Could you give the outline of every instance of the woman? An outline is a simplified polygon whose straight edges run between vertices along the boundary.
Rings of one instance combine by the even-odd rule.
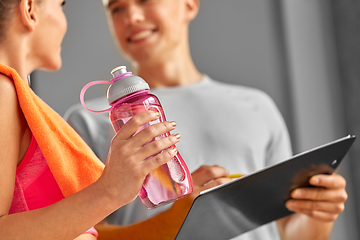
[[[66,31],[67,25],[62,6],[66,3],[62,0],[0,0],[0,7],[0,151],[0,235],[2,239],[96,239],[97,231],[91,230],[82,234],[116,209],[132,201],[139,191],[146,175],[160,165],[165,163],[175,155],[176,149],[170,147],[179,141],[179,135],[172,135],[143,146],[152,139],[175,128],[175,122],[166,122],[152,126],[132,137],[138,128],[147,122],[155,120],[158,116],[155,112],[144,112],[134,117],[113,139],[104,171],[96,159],[82,144],[78,137],[67,128],[56,114],[49,109],[29,90],[27,76],[36,69],[58,70],[61,65],[61,43]],[[84,166],[88,163],[97,170],[88,182],[75,187],[65,185],[74,180],[65,181],[69,174],[60,171],[57,164],[65,160],[63,166],[73,172],[73,166]],[[76,156],[85,156],[86,162],[81,159],[65,159],[72,154]],[[70,140],[62,141],[63,131],[68,132]],[[42,128],[43,123],[35,121],[42,118],[49,128]],[[25,101],[32,99],[40,104],[33,107],[32,103]],[[89,172],[85,172],[81,177],[88,178]],[[146,160],[150,156],[160,152],[156,157]],[[64,158],[56,153],[64,153]],[[33,112],[32,108],[41,112]],[[54,123],[49,123],[54,119]]]

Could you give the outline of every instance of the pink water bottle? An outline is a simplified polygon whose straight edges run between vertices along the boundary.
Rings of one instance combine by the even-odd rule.
[[[139,131],[153,124],[166,121],[163,110],[158,98],[154,95],[149,93],[150,92],[148,84],[140,77],[132,75],[132,72],[127,72],[125,66],[120,66],[111,71],[113,78],[110,82],[111,84],[108,89],[107,94],[108,103],[111,105],[110,110],[110,119],[114,129],[117,133],[124,124],[137,114],[144,111],[149,110],[155,111],[160,113],[160,117],[156,120],[142,126]],[[169,162],[159,167],[147,175],[144,182],[139,195],[143,203],[150,209],[172,202],[192,192],[193,188],[191,174],[178,151],[176,155]],[[155,140],[161,138],[168,136],[170,132],[156,138]]]

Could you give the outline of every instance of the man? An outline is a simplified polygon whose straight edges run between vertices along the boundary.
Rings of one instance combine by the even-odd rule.
[[[146,80],[155,94],[159,97],[168,119],[174,119],[178,124],[177,130],[182,134],[182,140],[177,146],[191,172],[203,165],[219,164],[232,173],[246,174],[286,159],[291,156],[289,137],[282,117],[271,99],[261,91],[241,86],[235,86],[217,82],[198,71],[191,58],[188,39],[189,23],[196,17],[199,7],[199,0],[103,0],[110,28],[122,52],[131,64],[133,73]],[[298,189],[291,194],[293,198],[285,204],[294,214],[240,236],[236,239],[310,239],[327,239],[330,234],[333,224],[339,213],[343,211],[345,201],[347,197],[344,177],[334,174],[330,176],[319,175],[312,178],[309,183],[322,188]],[[102,138],[101,133],[112,130],[107,114],[95,116],[80,106],[75,106],[66,115],[69,122],[98,154],[103,160],[101,151],[108,149],[111,134]],[[149,217],[147,212],[139,206],[131,210],[131,206],[126,206],[118,219],[123,223],[134,223],[136,216],[141,216],[139,220]],[[91,104],[100,104],[96,99]]]

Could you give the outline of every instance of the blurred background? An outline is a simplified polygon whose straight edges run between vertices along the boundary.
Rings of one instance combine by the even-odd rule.
[[[191,23],[190,42],[193,58],[200,71],[215,79],[262,89],[274,99],[285,119],[290,132],[294,153],[298,153],[347,135],[354,134],[360,137],[360,80],[360,2],[352,0],[230,0],[224,1],[206,0],[201,2],[199,16]],[[34,72],[31,77],[32,87],[38,95],[62,116],[69,107],[79,102],[79,95],[83,86],[90,81],[111,79],[110,71],[117,66],[126,64],[131,71],[130,64],[120,56],[110,35],[101,1],[78,1],[68,1],[64,9],[68,19],[68,31],[63,43],[63,66],[60,71],[53,73],[38,71]],[[331,239],[359,240],[360,206],[355,203],[360,202],[360,173],[360,140],[357,140],[338,170],[347,180],[348,199],[345,212],[341,214],[336,222]],[[94,97],[106,97],[106,86],[90,89],[86,95],[87,99]]]

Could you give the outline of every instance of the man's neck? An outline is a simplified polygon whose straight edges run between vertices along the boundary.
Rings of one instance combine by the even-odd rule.
[[[198,71],[190,57],[185,56],[183,59],[171,59],[155,61],[148,61],[145,63],[137,64],[133,64],[134,73],[138,75],[148,82],[151,88],[162,87],[171,87],[192,84],[201,81],[203,75]]]

